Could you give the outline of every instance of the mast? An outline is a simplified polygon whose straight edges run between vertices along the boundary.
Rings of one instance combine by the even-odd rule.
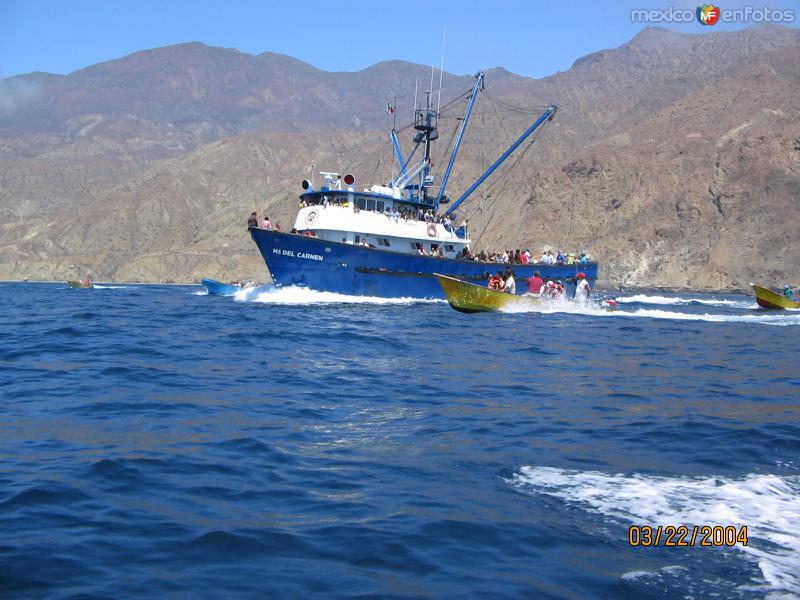
[[[526,139],[543,123],[547,120],[551,120],[557,111],[557,105],[548,105],[541,116],[511,145],[467,190],[444,214],[449,215],[457,209],[475,190],[488,177],[507,159],[522,142]]]
[[[440,68],[440,73],[439,88],[437,102],[437,116],[440,110],[441,101],[441,97],[443,78],[443,68],[445,56],[445,51],[447,28],[447,24],[445,20],[445,23],[443,35],[442,50]]]
[[[392,106],[387,97],[387,111],[392,115],[393,121],[392,128],[390,134],[390,136],[394,152],[392,159],[391,172],[392,179],[395,179],[394,162],[395,156],[397,156],[401,175],[404,167],[402,156],[396,134],[396,115],[397,97],[395,94],[394,99],[394,103]]]
[[[431,90],[426,92],[426,109],[416,109],[415,114],[414,128],[418,133],[413,137],[416,144],[424,143],[424,154],[420,171],[420,182],[419,187],[421,194],[421,200],[427,200],[427,184],[430,168],[431,142],[438,139],[437,116],[431,105]]]

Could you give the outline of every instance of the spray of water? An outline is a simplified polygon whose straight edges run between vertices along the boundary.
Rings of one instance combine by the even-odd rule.
[[[234,297],[239,302],[252,302],[281,305],[313,305],[338,304],[399,305],[444,303],[444,300],[429,300],[413,298],[387,298],[367,296],[357,296],[347,295],[330,292],[323,292],[295,286],[276,287],[270,286],[259,286],[261,287],[243,289],[237,292]]]
[[[796,596],[800,591],[800,476],[781,476],[769,474],[750,474],[740,478],[714,477],[693,478],[652,476],[634,473],[629,475],[542,467],[523,467],[506,482],[525,494],[545,494],[600,514],[632,524],[701,526],[711,524],[747,526],[749,544],[733,546],[748,558],[756,561],[771,592]]]

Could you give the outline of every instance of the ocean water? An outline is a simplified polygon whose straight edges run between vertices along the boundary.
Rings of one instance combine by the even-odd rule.
[[[203,295],[196,286],[108,286],[76,291],[61,284],[0,284],[0,598],[664,598],[800,597],[800,314],[764,311],[747,296],[617,294],[618,308],[556,306],[544,313],[459,314],[444,303],[350,298],[295,289],[246,290],[234,299]],[[631,547],[631,525],[747,526],[747,547]]]

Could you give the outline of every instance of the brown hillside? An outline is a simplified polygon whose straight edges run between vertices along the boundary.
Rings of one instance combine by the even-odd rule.
[[[249,210],[267,211],[286,228],[291,227],[300,181],[311,167],[355,172],[360,185],[388,178],[390,159],[384,99],[397,95],[401,122],[409,118],[415,81],[427,85],[429,68],[393,60],[356,73],[328,73],[286,56],[271,54],[256,56],[194,43],[140,52],[64,76],[33,74],[0,81],[0,278],[66,278],[85,271],[101,279],[193,281],[202,276],[225,278],[263,277],[263,265],[242,224]],[[456,196],[536,115],[537,107],[555,101],[559,114],[510,173],[499,172],[460,212],[470,217],[477,245],[491,248],[552,246],[590,250],[601,262],[601,276],[612,284],[683,286],[703,288],[743,287],[750,280],[777,282],[800,280],[796,265],[783,257],[800,235],[800,32],[778,27],[754,27],[744,31],[687,35],[649,28],[624,46],[583,57],[567,71],[536,81],[497,68],[486,72],[487,94],[480,101],[449,189]],[[444,111],[434,169],[438,169],[464,100]],[[443,98],[451,98],[469,88],[472,78],[446,75]],[[408,130],[400,138],[408,148]]]

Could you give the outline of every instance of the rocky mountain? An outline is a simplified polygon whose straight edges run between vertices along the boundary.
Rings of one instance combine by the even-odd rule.
[[[0,80],[0,277],[63,279],[87,272],[100,279],[152,281],[195,281],[201,276],[263,279],[263,264],[243,225],[250,210],[266,211],[286,227],[291,227],[301,180],[312,168],[354,172],[360,185],[386,180],[391,169],[386,98],[398,97],[398,126],[410,121],[415,85],[429,86],[431,68],[398,61],[382,63],[356,73],[328,73],[286,56],[267,53],[258,56],[192,43],[144,51],[63,76],[38,73]],[[534,81],[497,68],[487,71],[486,83],[449,188],[462,191],[537,115],[538,108],[554,101],[560,110],[551,124],[464,206],[478,248],[551,247],[586,249],[601,261],[602,277],[611,285],[664,285],[713,289],[741,287],[751,280],[780,283],[800,280],[796,265],[784,257],[800,234],[800,31],[761,25],[743,31],[688,35],[649,27],[624,46],[582,57],[567,71]],[[439,168],[465,102],[444,103],[469,89],[473,77],[444,74],[439,154],[434,156],[434,170]],[[400,140],[407,144],[411,132],[403,129]]]

